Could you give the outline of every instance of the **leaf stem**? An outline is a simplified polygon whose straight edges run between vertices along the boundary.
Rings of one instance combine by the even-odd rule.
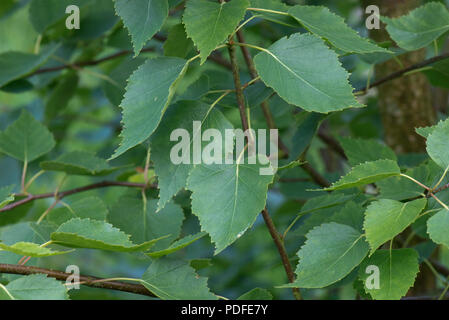
[[[251,8],[247,8],[247,10],[259,12],[271,13],[276,14],[287,16],[289,16],[290,15],[286,12],[279,11],[267,9],[258,8],[254,8],[250,7]]]

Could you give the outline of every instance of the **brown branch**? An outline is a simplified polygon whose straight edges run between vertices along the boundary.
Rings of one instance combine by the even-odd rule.
[[[387,82],[395,79],[398,78],[411,71],[416,70],[437,62],[445,59],[449,58],[449,53],[445,53],[438,56],[433,57],[423,61],[402,69],[398,71],[394,72],[387,76],[374,82],[367,87],[366,86],[354,92],[357,93],[366,93],[368,89],[375,87],[376,87]]]
[[[140,183],[125,182],[115,181],[103,181],[100,182],[72,189],[60,192],[57,194],[57,198],[61,199],[70,195],[96,189],[114,186],[128,187],[137,188],[156,188],[156,185],[147,185]],[[55,197],[55,193],[53,191],[52,193],[48,193],[32,195],[30,194],[25,198],[7,205],[0,209],[0,212],[4,212],[15,208],[35,200],[47,198],[51,198]]]
[[[248,120],[246,116],[245,107],[245,102],[243,94],[242,86],[240,81],[239,70],[236,56],[235,51],[235,46],[230,42],[228,47],[232,68],[233,77],[236,91],[237,101],[238,103],[243,130],[248,130]],[[263,217],[266,225],[274,241],[281,258],[286,273],[288,278],[289,282],[294,282],[295,278],[286,250],[271,218],[268,212],[265,208],[262,212]],[[293,294],[296,299],[301,300],[302,298],[300,292],[298,288],[292,288]]]
[[[134,284],[118,281],[101,281],[104,279],[91,276],[86,276],[80,275],[79,280],[81,285],[85,285],[90,287],[114,290],[148,296],[153,297],[157,297],[142,285],[138,284]],[[0,264],[0,273],[22,275],[41,274],[45,274],[49,277],[62,281],[66,281],[68,277],[73,276],[73,274],[31,266],[16,265],[10,264]]]
[[[235,52],[235,46],[231,44],[228,47],[229,54],[231,62],[233,76],[236,94],[237,102],[240,114],[242,125],[242,129],[245,131],[249,129],[248,120],[246,116],[246,112],[245,101],[241,84],[238,64],[237,59]]]
[[[320,128],[318,131],[318,136],[325,144],[329,146],[329,148],[333,150],[333,151],[347,161],[347,157],[343,149],[340,145],[337,140],[330,136],[326,133]]]
[[[247,66],[252,79],[258,78],[258,74],[253,61],[251,54],[246,46],[240,46],[245,62]],[[267,124],[270,129],[277,129],[276,125],[268,104],[267,101],[263,101],[260,105],[265,119]],[[289,151],[285,144],[279,138],[279,149],[288,157]],[[245,43],[245,39],[241,30],[236,33],[239,43]]]
[[[27,77],[30,77],[35,75],[44,73],[60,71],[66,69],[73,69],[80,68],[88,66],[94,66],[110,60],[116,59],[125,55],[128,55],[134,53],[130,50],[123,50],[100,59],[88,61],[84,61],[78,62],[71,64],[66,64],[59,66],[39,69],[29,74]],[[145,48],[140,52],[149,52],[154,51],[154,48]]]
[[[266,208],[262,212],[263,217],[266,225],[275,244],[277,248],[283,264],[286,273],[289,281],[291,283],[295,282],[295,277],[289,258],[282,240]],[[299,288],[292,288],[293,294],[296,300],[302,300],[302,297]]]
[[[133,50],[123,50],[118,52],[96,60],[84,61],[76,62],[72,64],[65,64],[58,66],[39,69],[27,75],[26,77],[30,77],[36,75],[44,73],[55,72],[60,71],[66,69],[74,69],[81,68],[89,66],[95,66],[104,62],[119,58],[126,55],[133,54]],[[211,61],[228,69],[231,69],[231,64],[222,57],[218,52],[213,52],[207,59]],[[165,41],[167,37],[160,35],[155,35],[153,38],[161,42]],[[154,51],[154,48],[145,48],[140,51],[143,52],[150,52]]]

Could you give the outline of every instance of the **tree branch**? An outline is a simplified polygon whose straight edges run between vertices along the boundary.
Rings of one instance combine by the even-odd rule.
[[[100,182],[60,192],[55,195],[55,192],[49,193],[39,194],[33,195],[29,195],[25,198],[15,202],[11,203],[0,209],[0,212],[4,212],[15,208],[35,200],[47,198],[52,198],[56,196],[59,200],[70,195],[96,189],[114,186],[126,187],[139,188],[156,188],[156,184],[148,185],[142,183],[138,183],[115,181],[104,181]]]
[[[283,264],[289,282],[292,283],[295,281],[295,276],[287,253],[284,245],[278,232],[277,231],[275,226],[266,208],[262,212],[263,217],[266,225],[275,244],[277,248]],[[292,288],[293,296],[298,300],[302,300],[302,297],[299,288]]]
[[[80,275],[79,281],[83,285],[96,288],[108,289],[125,292],[143,295],[152,297],[156,297],[153,293],[149,291],[142,285],[116,281],[101,281],[105,279],[96,277]],[[62,281],[66,281],[68,277],[73,276],[73,274],[31,266],[7,264],[0,264],[0,273],[22,275],[41,274],[45,274],[49,277]]]

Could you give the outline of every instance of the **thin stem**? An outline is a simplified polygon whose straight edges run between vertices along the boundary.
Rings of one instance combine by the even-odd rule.
[[[140,284],[134,284],[116,281],[100,281],[104,279],[94,277],[81,275],[79,279],[82,284],[88,286],[97,288],[108,289],[126,292],[148,296],[154,297],[156,296],[142,285]],[[40,268],[32,266],[24,266],[9,264],[0,264],[0,273],[13,274],[28,275],[40,273],[56,279],[62,281],[66,281],[68,277],[72,276],[72,274],[48,269]]]
[[[58,198],[62,199],[67,196],[91,190],[96,189],[115,186],[123,187],[140,188],[157,188],[156,184],[147,185],[140,183],[127,182],[115,181],[104,181],[64,191],[58,193]],[[29,195],[25,198],[15,202],[11,203],[0,209],[0,212],[8,211],[25,204],[39,199],[52,198],[56,195],[52,192],[48,193],[33,195]]]
[[[26,192],[35,180],[39,177],[44,173],[46,172],[43,170],[41,170],[38,172],[26,183],[25,188],[25,192]]]
[[[409,72],[413,70],[419,69],[437,62],[445,59],[449,58],[449,52],[428,59],[412,65],[392,73],[391,74],[372,83],[369,88],[373,88],[392,80],[401,77]],[[367,86],[356,91],[353,93],[366,93],[368,90]]]
[[[22,172],[21,181],[21,188],[23,193],[26,193],[26,177],[28,164],[27,159],[25,159]]]
[[[248,121],[246,115],[245,109],[246,109],[244,96],[240,79],[239,69],[235,52],[235,46],[229,44],[228,49],[232,66],[232,70],[237,100],[242,124],[242,128],[245,132],[249,128]]]
[[[247,10],[259,12],[272,13],[287,16],[289,16],[289,14],[285,12],[273,10],[267,9],[258,8],[254,8],[250,7],[252,8],[247,8]]]
[[[449,207],[445,204],[438,198],[432,193],[430,193],[431,197],[432,197],[443,207],[447,210],[449,210]]]
[[[400,176],[404,177],[412,181],[420,186],[430,192],[431,190],[431,189],[415,179],[405,174],[402,174],[401,172]]]
[[[277,248],[283,264],[289,282],[292,283],[295,281],[295,277],[289,258],[282,240],[279,235],[273,222],[266,208],[262,212],[263,217],[266,225],[275,244]],[[296,300],[302,300],[302,297],[299,288],[292,288],[293,294]]]
[[[437,183],[432,189],[433,191],[437,189],[444,179],[449,169],[449,165],[445,170],[439,181]]]

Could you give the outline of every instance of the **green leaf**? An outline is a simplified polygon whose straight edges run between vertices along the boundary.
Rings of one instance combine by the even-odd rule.
[[[296,270],[297,278],[293,284],[286,285],[282,287],[322,288],[332,284],[342,279],[352,271],[355,267],[359,265],[366,256],[369,250],[368,243],[363,239],[363,235],[352,227],[335,223],[327,223],[313,229],[307,234],[307,241],[298,252],[299,259],[299,263]]]
[[[109,81],[104,81],[102,84],[102,88],[105,94],[108,99],[114,106],[118,106],[121,102],[126,91],[127,80],[134,71],[141,65],[145,62],[145,59],[140,57],[134,58],[129,56],[109,73],[108,76],[113,82]]]
[[[52,150],[55,145],[55,141],[52,134],[47,128],[34,118],[31,114],[24,110],[16,121],[7,128],[4,132],[0,133],[0,152],[4,153],[18,160],[26,162],[30,162]]]
[[[58,83],[51,93],[46,103],[45,110],[45,118],[47,121],[53,118],[62,112],[76,92],[78,84],[78,76],[75,72],[71,72],[59,79]]]
[[[447,9],[443,4],[436,2],[430,2],[410,12],[406,15],[393,19],[386,17],[382,17],[382,21],[388,24],[386,28],[391,37],[398,45],[400,47],[410,51],[416,50],[425,47],[449,30],[449,13]]]
[[[6,288],[13,297],[18,300],[65,300],[69,299],[66,287],[60,282],[53,278],[49,278],[44,274],[34,274],[32,275],[24,276],[10,282],[6,287]]]
[[[364,209],[361,204],[357,203],[353,201],[347,201],[342,209],[337,212],[329,218],[329,222],[333,222],[353,227],[356,230],[361,232],[363,228],[364,213]]]
[[[123,110],[123,129],[121,134],[122,140],[120,147],[117,149],[111,159],[115,158],[149,138],[157,127],[171,100],[175,92],[176,84],[184,75],[187,69],[189,63],[183,59],[172,57],[162,57],[149,60],[138,68],[129,78],[127,88],[121,106]]]
[[[205,236],[207,234],[204,232],[199,232],[199,233],[191,235],[189,235],[183,238],[178,240],[171,245],[165,249],[157,251],[147,253],[145,254],[153,258],[157,258],[173,253],[182,249],[186,247]],[[161,214],[163,213],[159,213],[157,214]]]
[[[382,198],[390,199],[395,200],[402,200],[409,199],[420,196],[423,194],[424,189],[414,182],[408,179],[404,179],[403,177],[399,176],[395,176],[376,182],[377,187],[380,189],[380,194]],[[430,170],[427,164],[423,164],[415,168],[411,169],[405,171],[405,174],[425,184],[429,183],[430,185],[434,181],[428,181],[430,174]]]
[[[388,159],[392,160],[397,161],[397,158],[393,150],[392,150],[387,146],[376,141],[377,140],[367,139],[340,138],[339,140],[341,144],[348,159],[349,165],[354,166],[366,162],[374,161],[384,159]]]
[[[167,39],[164,43],[163,47],[165,56],[172,56],[182,58],[186,58],[189,53],[193,50],[194,46],[192,41],[188,38],[184,28],[183,24],[177,24],[170,29],[168,34]]]
[[[62,251],[55,251],[39,245],[35,243],[27,242],[18,242],[12,245],[7,245],[0,242],[0,249],[3,250],[15,253],[16,254],[24,256],[39,257],[45,257],[59,255],[71,252],[74,250]]]
[[[160,30],[164,22],[168,15],[168,10],[169,8],[167,0],[114,0],[116,13],[122,18],[124,24],[129,31],[132,39],[135,55],[137,56],[145,44],[156,32]]]
[[[338,194],[330,193],[332,194],[327,194],[323,196],[319,196],[309,199],[304,205],[301,209],[300,213],[297,215],[302,216],[323,209],[334,207],[343,204],[348,201],[354,197],[354,195],[350,195]]]
[[[448,146],[449,136],[449,119],[439,122],[434,128],[427,138],[427,151],[429,155],[441,168],[445,169],[449,167],[449,150]]]
[[[268,48],[257,54],[254,60],[258,73],[266,85],[271,87],[287,102],[309,111],[324,113],[355,107],[362,107],[352,93],[353,89],[348,82],[348,72],[342,68],[336,53],[329,49],[320,38],[310,34],[294,34],[289,37],[282,38]]]
[[[416,251],[412,249],[397,249],[393,250],[378,250],[370,257],[363,262],[359,269],[359,277],[363,282],[365,290],[368,293],[375,299],[380,300],[395,300],[399,299],[405,295],[414,282],[417,274],[419,270],[418,255]],[[372,274],[367,268],[369,266],[379,267],[379,288],[367,289],[367,281],[371,286],[371,282],[368,278]]]
[[[233,128],[232,124],[225,118],[221,112],[215,109],[211,110],[211,106],[200,102],[188,101],[181,101],[169,108],[162,121],[160,126],[151,139],[151,149],[159,151],[152,154],[151,158],[154,163],[155,171],[158,177],[158,187],[160,191],[159,195],[158,210],[162,209],[168,201],[182,189],[186,184],[188,175],[193,167],[193,162],[189,153],[190,164],[179,163],[175,165],[171,159],[171,149],[180,142],[176,141],[170,141],[170,136],[173,131],[177,129],[185,129],[189,134],[190,149],[193,149],[192,144],[195,139],[202,140],[201,135],[204,130],[213,128],[218,130],[224,134],[224,130]],[[193,132],[193,121],[201,121],[201,131]],[[201,142],[203,147],[210,142]],[[225,146],[226,141],[222,141],[222,145]]]
[[[421,72],[425,74],[432,85],[435,86],[447,89],[449,89],[449,62],[448,58],[438,62],[430,66],[430,69],[426,69]]]
[[[43,170],[50,171],[60,171],[72,175],[77,175],[100,176],[107,175],[121,168],[122,167],[111,167],[107,161],[98,157],[91,153],[83,151],[71,151],[73,152],[66,153],[53,160],[40,162],[40,165]]]
[[[56,50],[59,46],[49,46],[43,50],[39,55],[25,53],[21,52],[11,51],[5,52],[0,54],[0,70],[3,70],[0,74],[0,88],[6,84],[22,77],[30,73],[46,62],[49,58]]]
[[[268,290],[260,288],[255,288],[237,298],[237,300],[273,300],[273,296],[272,295]]]
[[[338,190],[361,186],[372,183],[393,176],[398,176],[400,173],[400,169],[395,161],[389,160],[376,160],[378,161],[366,162],[358,165],[352,168],[350,172],[346,175],[341,178],[330,187],[322,190]]]
[[[297,28],[301,26],[292,16],[275,13],[259,11],[254,10],[254,12],[252,12],[253,16],[262,17],[263,19],[291,27]],[[268,10],[286,13],[288,12],[289,6],[279,1],[275,0],[250,0],[251,8],[255,8]]]
[[[0,208],[4,207],[4,206],[13,201],[14,201],[15,197],[12,192],[14,188],[14,185],[9,185],[11,186],[5,186],[0,188]]]
[[[367,208],[365,214],[364,229],[366,233],[366,237],[371,247],[371,255],[382,244],[390,240],[403,231],[416,220],[419,215],[426,205],[427,201],[426,199],[419,199],[404,203],[395,200],[381,199],[370,204]]]
[[[441,209],[427,221],[427,231],[430,237],[435,243],[439,244],[444,245],[449,248],[449,211],[445,209]]]
[[[88,197],[82,198],[66,206],[58,208],[51,210],[47,216],[47,220],[52,223],[58,226],[64,223],[73,218],[89,218],[93,220],[98,220],[102,221],[106,220],[108,214],[108,210],[105,204],[100,198],[92,196],[93,197]]]
[[[101,221],[86,219],[74,218],[61,225],[56,231],[51,234],[51,239],[55,243],[70,247],[81,248],[85,248],[124,252],[148,251],[160,238],[151,240],[137,245],[129,240],[130,236],[108,223]]]
[[[222,3],[205,0],[189,0],[186,4],[186,8],[183,17],[183,21],[187,34],[193,41],[200,52],[201,58],[201,63],[204,63],[212,51],[219,45],[225,41],[228,36],[232,33],[239,23],[244,17],[246,9],[249,5],[249,0],[234,0],[229,2],[223,1]]]
[[[122,196],[112,207],[108,219],[108,221],[125,232],[130,235],[133,242],[140,243],[166,236],[165,238],[158,241],[151,250],[160,250],[166,248],[170,245],[173,240],[177,239],[181,231],[182,223],[184,219],[184,215],[182,209],[177,205],[169,202],[162,211],[156,213],[157,204],[157,200],[152,199],[147,202],[146,210],[144,212],[144,204],[141,198],[134,193]]]
[[[192,212],[198,216],[202,229],[208,233],[216,246],[215,254],[219,253],[242,235],[254,222],[257,216],[265,207],[268,186],[273,180],[273,175],[260,175],[259,169],[263,167],[259,162],[252,164],[248,163],[247,158],[240,163],[228,164],[197,165],[191,172],[187,182],[187,188],[192,191]]]
[[[327,40],[338,49],[346,52],[357,53],[388,52],[388,50],[380,47],[373,43],[368,39],[360,37],[356,31],[347,26],[343,18],[333,13],[327,8],[323,6],[313,6],[297,5],[290,8],[288,13],[296,19],[307,29],[311,32]]]
[[[162,258],[153,261],[142,277],[142,284],[149,290],[155,294],[160,298],[166,300],[215,300],[218,298],[213,294],[212,294],[207,286],[207,278],[199,277],[191,266],[184,262],[179,260],[174,261]]]

